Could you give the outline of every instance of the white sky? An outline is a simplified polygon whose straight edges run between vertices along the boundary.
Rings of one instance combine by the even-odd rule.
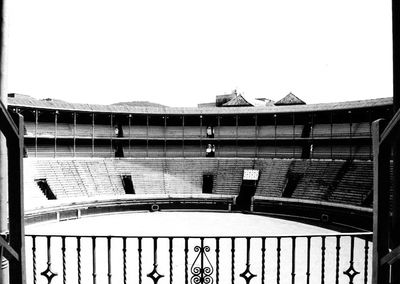
[[[263,97],[278,100],[291,92],[308,103],[341,101],[392,96],[391,0],[204,0],[200,1],[184,0],[7,0],[7,71],[6,91],[26,94],[38,98],[52,97],[73,102],[108,104],[121,101],[146,100],[172,106],[195,106],[199,103],[215,101],[215,96],[227,93],[236,88],[248,98]]]

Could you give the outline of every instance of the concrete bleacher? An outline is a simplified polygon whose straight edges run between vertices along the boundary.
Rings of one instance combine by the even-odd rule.
[[[28,202],[45,198],[34,181],[38,179],[45,179],[56,197],[61,199],[124,195],[125,193],[122,182],[122,176],[131,176],[135,194],[202,194],[203,175],[213,175],[213,194],[237,196],[239,192],[244,169],[260,169],[260,177],[255,196],[278,198],[282,197],[290,175],[295,174],[300,177],[290,195],[284,197],[347,204],[361,206],[366,197],[372,189],[372,163],[367,161],[321,160],[241,158],[92,158],[28,158],[24,160],[26,170],[25,179],[28,195],[36,197]]]
[[[332,202],[341,203],[351,204],[356,205],[361,205],[363,201],[369,192],[372,188],[373,184],[373,167],[372,163],[357,161],[352,161],[349,165],[346,172],[338,183],[336,188],[331,195],[328,200]]]

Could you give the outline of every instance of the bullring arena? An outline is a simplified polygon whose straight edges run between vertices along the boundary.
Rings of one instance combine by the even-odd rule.
[[[26,266],[27,283],[371,283],[372,265],[373,173],[372,122],[379,118],[391,119],[393,115],[392,98],[307,105],[291,93],[276,104],[264,101],[264,105],[254,105],[238,94],[217,97],[215,105],[201,105],[197,108],[178,108],[149,105],[118,104],[112,105],[75,104],[51,99],[37,100],[25,95],[9,94],[8,110],[24,117],[24,182]]]

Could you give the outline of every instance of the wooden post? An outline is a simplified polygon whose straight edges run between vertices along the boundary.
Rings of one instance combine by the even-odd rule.
[[[23,117],[18,114],[18,121],[19,139],[7,139],[8,155],[8,180],[10,181],[8,185],[9,203],[9,220],[10,244],[19,255],[19,260],[13,259],[10,263],[10,283],[26,283],[25,274],[25,256],[24,207],[23,180],[23,142],[24,144],[23,135]]]
[[[394,135],[393,144],[393,180],[392,221],[390,233],[391,239],[390,247],[393,249],[400,245],[400,144],[400,134]],[[392,0],[392,23],[393,45],[393,100],[394,114],[400,109],[400,41],[400,1]],[[400,283],[400,261],[398,261],[392,265],[392,283]]]
[[[388,283],[389,271],[388,265],[381,266],[380,263],[381,258],[389,252],[389,238],[388,234],[389,230],[389,197],[390,163],[390,146],[385,143],[381,143],[380,137],[385,127],[386,123],[382,118],[372,123],[372,125],[374,160],[373,164],[374,172],[374,181],[373,188],[374,192],[373,207],[373,259],[373,283]]]

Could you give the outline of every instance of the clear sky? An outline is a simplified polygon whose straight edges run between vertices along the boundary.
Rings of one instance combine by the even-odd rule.
[[[215,96],[237,89],[248,98],[263,97],[278,100],[291,92],[308,103],[331,102],[392,96],[391,0],[204,0],[200,1],[184,0],[7,0],[6,77],[6,91],[26,94],[38,98],[52,97],[73,102],[108,104],[121,101],[146,100],[172,106],[195,106],[199,103],[215,101]]]

